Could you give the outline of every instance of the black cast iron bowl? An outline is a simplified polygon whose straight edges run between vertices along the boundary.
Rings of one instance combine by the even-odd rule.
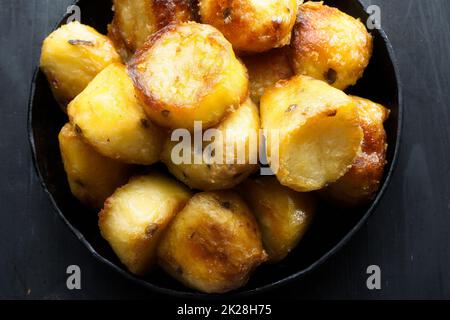
[[[391,44],[382,30],[373,30],[374,42],[374,52],[371,62],[362,79],[349,92],[378,102],[388,107],[391,111],[389,119],[385,124],[389,145],[387,157],[388,162],[379,192],[374,200],[367,206],[357,210],[342,212],[338,209],[321,204],[316,218],[311,228],[299,245],[285,260],[277,264],[262,266],[255,272],[246,286],[234,292],[221,296],[248,296],[269,290],[305,276],[315,269],[339,250],[365,222],[379,202],[388,184],[394,169],[400,142],[402,114],[401,88],[396,63]],[[129,279],[151,290],[180,297],[215,297],[190,290],[169,277],[158,271],[147,277],[137,277],[129,273],[100,235],[97,224],[97,214],[86,209],[71,195],[60,155],[57,136],[63,125],[68,121],[66,116],[57,105],[52,95],[45,76],[37,68],[31,87],[28,124],[30,142],[36,169],[43,187],[49,196],[58,213],[70,229],[95,257]],[[81,9],[81,22],[92,26],[105,34],[107,25],[112,20],[111,0],[80,0],[75,2]],[[356,0],[331,0],[324,3],[334,6],[364,22],[369,18],[362,4]],[[66,14],[59,25],[68,19]]]

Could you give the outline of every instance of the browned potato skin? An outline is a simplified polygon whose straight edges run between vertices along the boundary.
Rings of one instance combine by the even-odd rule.
[[[134,82],[137,95],[143,103],[146,114],[153,121],[163,127],[171,129],[185,128],[193,131],[195,121],[201,121],[204,130],[219,123],[229,114],[238,108],[246,99],[248,95],[248,76],[246,68],[236,57],[231,45],[218,30],[211,26],[192,22],[167,26],[151,36],[143,47],[139,50],[128,64],[128,71]],[[192,50],[197,53],[192,56]]]
[[[383,170],[386,163],[386,152],[387,148],[386,137],[386,133],[383,124],[389,114],[389,110],[382,106],[369,100],[353,96],[351,98],[357,103],[360,119],[360,124],[363,130],[364,138],[362,146],[362,150],[354,162],[350,170],[341,178],[336,182],[325,189],[321,191],[321,195],[335,204],[344,207],[352,207],[365,204],[371,200],[378,189],[383,174]]]
[[[131,167],[103,156],[98,153],[78,136],[73,126],[68,123],[62,129],[59,135],[59,141],[60,149],[65,169],[72,194],[84,204],[89,207],[97,209],[102,207],[105,200],[119,187],[126,183],[131,173]]]
[[[196,194],[176,217],[161,240],[158,250],[158,260],[161,267],[168,273],[189,287],[208,293],[224,293],[238,288],[246,284],[251,273],[256,267],[267,259],[267,255],[263,249],[260,232],[253,216],[245,203],[236,193],[229,191],[207,192]]]
[[[156,250],[162,234],[174,217],[185,205],[191,196],[190,191],[180,183],[159,173],[153,172],[147,175],[132,178],[129,183],[119,189],[110,197],[106,201],[103,209],[99,215],[99,225],[102,236],[107,240],[124,265],[134,274],[143,275],[151,271],[156,261]]]
[[[108,25],[108,37],[111,41],[116,51],[119,55],[121,59],[122,63],[126,63],[132,57],[133,53],[128,48],[125,41],[124,40],[121,35],[119,29],[114,25],[116,24],[112,23]]]
[[[116,62],[120,62],[120,58],[115,50],[111,41],[105,36],[99,33],[91,27],[75,21],[62,26],[50,34],[43,42],[42,51],[40,61],[40,67],[47,78],[55,98],[64,111],[66,108],[67,104],[79,94],[99,72],[112,63]]]
[[[235,50],[246,52],[263,52],[280,46],[287,45],[290,41],[291,31],[295,23],[298,7],[297,0],[274,0],[264,1],[264,7],[258,3],[261,0],[200,0],[200,14],[202,22],[212,25],[219,29],[232,44]]]
[[[197,20],[197,7],[196,2],[189,0],[113,0],[115,14],[112,22],[109,26],[109,36],[114,42],[123,59],[127,61],[130,56],[138,49],[142,47],[149,36],[166,26],[172,23],[184,22]]]
[[[308,229],[312,221],[315,214],[316,205],[314,196],[310,193],[298,193],[280,184],[275,177],[266,176],[253,179],[248,179],[238,188],[246,201],[249,205],[257,219],[261,230],[264,246],[269,256],[269,260],[273,263],[278,262],[285,258],[291,250],[295,248]]]
[[[261,98],[264,93],[264,90],[269,87],[274,85],[277,81],[290,78],[294,73],[290,64],[288,54],[287,47],[273,49],[264,53],[241,57],[249,73],[250,89],[250,96],[255,103],[259,104]]]
[[[372,53],[373,41],[372,37],[360,21],[344,13],[335,8],[324,5],[320,2],[313,2],[309,1],[300,6],[297,22],[294,27],[291,48],[293,66],[296,73],[310,76],[327,82],[337,88],[343,90],[350,86],[355,84],[362,75],[369,62]]]

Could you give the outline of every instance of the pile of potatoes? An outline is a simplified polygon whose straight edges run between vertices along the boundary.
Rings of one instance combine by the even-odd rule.
[[[234,290],[246,284],[253,270],[263,263],[275,263],[285,258],[304,236],[312,222],[319,199],[345,208],[363,205],[372,199],[379,186],[386,160],[386,135],[383,124],[389,113],[385,107],[360,97],[350,96],[343,91],[360,80],[372,54],[372,37],[360,21],[320,2],[293,0],[113,0],[114,17],[106,36],[79,22],[72,22],[62,26],[47,37],[42,46],[41,67],[48,80],[56,100],[69,119],[59,134],[61,154],[72,194],[88,207],[99,210],[100,232],[129,271],[137,275],[146,275],[158,266],[187,286],[207,293],[220,293]],[[196,121],[201,121],[204,130],[211,128],[227,133],[227,141],[250,143],[250,136],[259,136],[260,129],[277,131],[279,143],[275,149],[269,135],[256,142],[262,144],[275,176],[258,175],[258,161],[252,162],[249,148],[245,150],[245,162],[232,164],[208,163],[177,164],[171,156],[176,144],[170,136],[177,129],[194,130]],[[172,176],[158,171],[152,164],[163,162]],[[237,158],[235,149],[227,151],[229,158]],[[146,174],[137,174],[143,166],[148,167]],[[279,157],[276,166],[271,161],[276,153]]]

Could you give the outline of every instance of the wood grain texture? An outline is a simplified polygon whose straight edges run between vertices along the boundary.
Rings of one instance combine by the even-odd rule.
[[[291,298],[349,299],[412,298],[450,298],[450,146],[450,19],[450,0],[423,1],[419,0],[372,0],[363,3],[380,5],[382,15],[382,25],[392,42],[399,64],[404,90],[404,133],[398,166],[383,200],[367,224],[361,229],[347,246],[308,278],[269,293],[268,297]],[[137,298],[154,298],[155,295],[129,282],[105,266],[97,262],[71,233],[53,209],[50,202],[40,186],[31,161],[26,124],[28,94],[33,70],[38,60],[41,43],[71,2],[67,0],[3,0],[0,9],[0,56],[0,104],[2,108],[0,144],[0,202],[1,206],[0,243],[0,298],[63,299]],[[82,270],[82,291],[68,291],[66,287],[66,266],[78,264]],[[372,264],[380,265],[382,272],[382,290],[370,292],[366,287],[366,267]]]

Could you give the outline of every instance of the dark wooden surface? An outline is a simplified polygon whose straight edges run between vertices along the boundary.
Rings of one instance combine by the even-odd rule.
[[[395,298],[450,298],[450,67],[450,0],[372,0],[364,3],[381,6],[382,25],[392,42],[399,64],[404,89],[405,125],[400,157],[397,170],[381,203],[369,221],[344,249],[308,278],[267,294],[279,298],[366,299]],[[70,0],[0,0],[0,107],[0,178],[0,298],[62,299],[153,298],[154,294],[131,283],[95,260],[60,220],[40,186],[32,165],[26,127],[27,103],[32,72],[38,60],[41,42],[67,8]],[[69,291],[66,287],[66,267],[73,264],[80,265],[82,272],[82,291]],[[366,267],[373,264],[380,265],[382,273],[382,290],[370,292],[366,287]]]

